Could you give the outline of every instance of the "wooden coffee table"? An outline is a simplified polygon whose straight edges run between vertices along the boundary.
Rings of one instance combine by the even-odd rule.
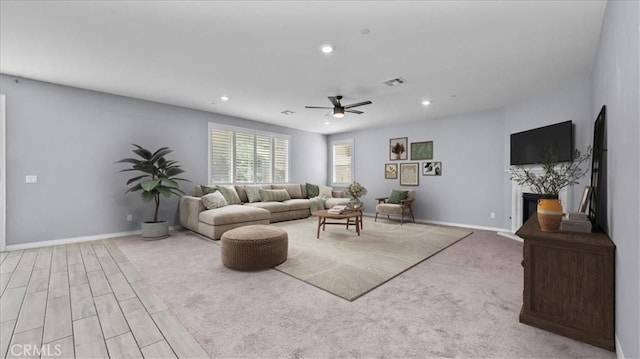
[[[311,214],[318,217],[317,239],[319,239],[320,231],[321,227],[324,232],[326,224],[345,225],[348,230],[350,224],[354,224],[357,232],[358,236],[360,236],[360,231],[363,227],[362,222],[362,210],[353,210],[339,214],[329,213],[328,210],[322,210],[318,211],[315,211]],[[327,219],[338,219],[336,220],[346,219],[346,223],[344,222],[327,222]]]

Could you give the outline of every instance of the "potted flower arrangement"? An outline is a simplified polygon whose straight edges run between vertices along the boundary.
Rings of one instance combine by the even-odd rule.
[[[510,169],[510,179],[522,186],[529,186],[534,193],[540,194],[543,198],[538,201],[537,212],[539,223],[542,231],[555,231],[559,230],[560,225],[563,213],[562,206],[558,197],[559,192],[564,188],[578,183],[578,180],[585,176],[589,170],[580,167],[592,156],[592,150],[590,146],[583,155],[577,148],[574,152],[573,159],[567,162],[559,163],[557,154],[552,151],[549,152],[541,171],[535,171],[531,168],[512,166]]]
[[[360,198],[368,193],[367,189],[358,182],[354,181],[353,183],[349,184],[346,188],[346,192],[351,196],[350,205],[353,208],[357,208],[361,206]]]
[[[141,191],[141,199],[145,202],[154,201],[155,205],[152,221],[143,222],[141,228],[142,238],[147,240],[154,239],[160,239],[168,237],[168,222],[165,220],[158,220],[158,213],[161,196],[169,197],[173,194],[179,196],[185,193],[179,187],[178,181],[189,181],[185,179],[174,177],[184,172],[178,164],[177,166],[178,161],[168,160],[164,156],[172,152],[169,148],[163,147],[152,153],[152,152],[138,145],[132,144],[137,148],[132,151],[141,158],[125,158],[115,163],[127,163],[131,164],[131,168],[124,169],[118,172],[137,171],[143,173],[129,179],[127,185],[134,184],[125,193]]]

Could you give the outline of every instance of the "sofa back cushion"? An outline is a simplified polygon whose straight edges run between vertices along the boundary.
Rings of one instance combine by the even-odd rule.
[[[333,198],[332,189],[331,187],[319,185],[319,196],[325,198]]]
[[[194,195],[197,197],[201,197],[206,194],[213,193],[217,191],[218,187],[217,185],[200,185],[196,186]]]
[[[271,189],[271,185],[247,185],[243,187],[246,193],[247,199],[248,200],[244,203],[253,203],[262,201],[260,195],[260,190],[263,189]]]
[[[302,195],[301,185],[299,184],[275,184],[270,187],[273,189],[285,189],[289,195],[290,199],[300,199],[304,198]]]
[[[291,199],[288,193],[285,189],[260,189],[259,191],[262,202],[279,202]]]

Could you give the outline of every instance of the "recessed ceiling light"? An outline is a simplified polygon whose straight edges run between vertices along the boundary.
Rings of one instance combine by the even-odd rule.
[[[323,53],[328,54],[332,52],[333,52],[334,49],[332,45],[326,44],[324,45],[322,45],[321,50]]]
[[[424,106],[426,106],[430,105],[430,101],[429,100],[425,100],[420,103]]]
[[[330,122],[329,121],[325,121],[324,124],[326,125],[330,125]]]
[[[219,98],[223,101],[228,101],[229,99],[230,98],[226,96],[222,96]]]

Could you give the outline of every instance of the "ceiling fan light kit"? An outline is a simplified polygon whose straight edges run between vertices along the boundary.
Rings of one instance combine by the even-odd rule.
[[[351,108],[366,105],[373,103],[370,101],[365,101],[348,105],[342,105],[340,101],[343,97],[339,95],[337,96],[328,96],[329,99],[333,105],[333,107],[304,106],[305,108],[318,109],[332,109],[333,111],[332,113],[334,118],[343,118],[346,112],[357,114],[362,114],[362,111],[354,110]]]

